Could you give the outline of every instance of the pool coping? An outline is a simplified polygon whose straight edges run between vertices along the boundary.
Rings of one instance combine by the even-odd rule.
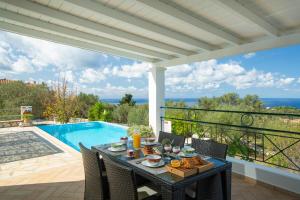
[[[115,123],[108,122],[102,121],[94,121],[96,122],[100,122],[105,124],[109,124],[110,125],[119,127],[123,128],[127,130],[129,127],[128,126]]]
[[[108,124],[114,126],[126,129],[126,131],[129,127],[128,126],[115,123],[102,121],[88,121],[86,122],[80,122],[68,123],[62,124],[58,123],[48,124],[41,124],[36,126],[36,127],[41,126],[54,125],[58,125],[73,124],[88,123],[95,122],[99,122],[104,124]]]

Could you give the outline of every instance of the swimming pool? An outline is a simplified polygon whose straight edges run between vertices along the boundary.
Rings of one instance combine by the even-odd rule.
[[[86,122],[82,123],[71,124],[53,125],[42,125],[38,126],[39,128],[60,140],[61,141],[70,146],[79,152],[79,142],[82,142],[85,146],[89,148],[94,145],[104,144],[109,143],[117,142],[121,139],[119,138],[127,135],[127,129],[124,127],[107,123],[101,122]]]

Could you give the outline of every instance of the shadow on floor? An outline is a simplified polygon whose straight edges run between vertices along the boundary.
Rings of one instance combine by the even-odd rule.
[[[234,174],[233,176],[232,183],[232,200],[298,200],[300,199],[298,195],[297,194],[293,194],[287,191],[285,191],[279,190],[269,185],[263,184],[242,176]]]
[[[83,200],[84,188],[84,181],[75,181],[73,182],[63,182],[47,183],[43,183],[23,185],[4,186],[0,187],[0,200]]]
[[[0,187],[0,200],[83,200],[84,190],[84,180],[81,181],[65,182],[43,183],[22,185],[4,186]],[[236,175],[234,175],[232,181],[232,200],[299,200],[299,197],[285,193],[263,185],[247,181],[243,178]]]

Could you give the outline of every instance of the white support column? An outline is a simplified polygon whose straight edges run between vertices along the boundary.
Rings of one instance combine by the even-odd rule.
[[[153,64],[150,70],[149,71],[149,79],[148,77],[149,83],[148,85],[149,89],[149,97],[148,95],[149,101],[149,124],[153,129],[154,133],[158,136],[159,132],[161,129],[161,122],[160,117],[164,115],[164,111],[159,108],[164,105],[165,89],[165,68],[156,66],[157,65]]]

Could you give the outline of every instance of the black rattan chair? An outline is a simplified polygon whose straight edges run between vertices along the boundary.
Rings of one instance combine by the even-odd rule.
[[[194,199],[200,200],[201,199],[221,200],[222,198],[222,191],[221,178],[220,174],[216,174],[218,175],[211,176],[192,185],[186,188],[186,194],[190,197]],[[226,159],[227,151],[228,146],[225,144],[218,143],[212,140],[204,140],[192,138],[192,147],[195,148],[196,152],[200,154],[213,157],[222,159]]]
[[[135,177],[135,174],[132,169],[118,164],[111,159],[107,156],[103,155],[103,157],[106,168],[108,178],[110,194],[110,199],[113,200],[141,200],[141,199],[145,200],[160,199],[160,197],[157,193],[154,195],[149,195],[145,192],[138,192],[138,189]]]
[[[215,174],[215,175],[207,177],[207,178],[201,180],[194,184],[193,184],[185,189],[188,199],[205,200],[222,200],[223,198],[222,180],[220,174]]]
[[[103,171],[104,167],[104,163],[101,160],[98,152],[91,151],[91,150],[86,148],[82,143],[79,143],[80,149],[82,156],[83,163],[85,176],[85,185],[84,200],[104,200],[109,199],[109,191],[108,182],[106,174],[107,173]]]
[[[222,159],[226,159],[228,145],[219,143],[212,140],[204,140],[192,138],[192,146],[196,151],[196,152],[200,154],[209,156]]]
[[[183,147],[185,142],[185,137],[177,135],[174,134],[161,131],[160,131],[158,139],[158,143],[159,141],[160,143],[164,140],[163,139],[167,138],[171,140],[172,142],[173,140],[173,145],[174,145],[178,146]]]

